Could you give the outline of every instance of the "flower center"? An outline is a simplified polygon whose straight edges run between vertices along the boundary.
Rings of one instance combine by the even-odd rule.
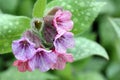
[[[20,43],[23,49],[24,46],[25,50],[30,44],[25,40],[23,41],[20,42]]]

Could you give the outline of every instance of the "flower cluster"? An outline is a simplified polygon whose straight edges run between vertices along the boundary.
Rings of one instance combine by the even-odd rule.
[[[73,27],[73,21],[71,20],[72,14],[68,11],[63,10],[62,8],[56,7],[55,6],[45,17],[38,19],[40,18],[34,19],[32,20],[31,25],[32,29],[30,29],[24,32],[21,38],[21,39],[13,41],[12,46],[13,53],[15,56],[17,60],[12,64],[17,67],[20,72],[31,71],[35,71],[33,70],[38,69],[42,72],[48,71],[50,69],[54,69],[61,70],[65,68],[66,62],[73,62],[73,58],[72,54],[67,53],[67,49],[70,48],[74,47],[74,43],[73,34],[70,32],[68,31],[71,31]]]

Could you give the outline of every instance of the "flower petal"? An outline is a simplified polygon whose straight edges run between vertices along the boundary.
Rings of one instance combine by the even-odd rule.
[[[71,12],[68,11],[64,11],[59,15],[58,20],[61,21],[66,21],[70,20],[72,16]]]
[[[53,20],[53,24],[57,29],[58,33],[59,33],[60,30],[58,28],[62,28],[60,29],[68,31],[72,30],[73,26],[73,21],[71,19],[72,14],[68,11],[64,11],[58,10],[55,15]]]
[[[29,61],[24,62],[20,60],[17,60],[12,64],[17,67],[20,72],[24,72],[28,70],[28,71],[32,71],[33,70],[29,67],[28,62]]]
[[[73,34],[70,32],[66,32],[65,34],[61,35],[58,34],[55,39],[54,44],[56,51],[60,52],[64,52],[62,53],[66,52],[67,47],[68,48],[70,48],[74,47],[75,42],[73,38]]]
[[[73,56],[70,54],[64,53],[60,53],[55,51],[54,53],[57,55],[57,62],[50,68],[55,69],[61,70],[65,68],[66,62],[73,62]]]
[[[36,55],[31,59],[29,63],[30,67],[34,70],[36,68],[40,70],[42,72],[48,71],[51,67],[56,61],[56,56],[53,52],[52,54],[51,51],[47,51],[41,48],[38,48],[36,52]]]
[[[31,42],[27,39],[23,38],[19,40],[13,41],[12,46],[13,53],[18,60],[26,61],[27,60],[33,57],[34,55],[35,47],[34,43]]]
[[[58,24],[59,27],[67,31],[68,31],[72,30],[73,26],[73,21],[71,20],[63,22],[62,22]]]
[[[30,42],[34,43],[36,48],[41,47],[43,46],[39,37],[31,31],[29,30],[28,30],[23,34],[23,38],[24,37],[28,38]]]

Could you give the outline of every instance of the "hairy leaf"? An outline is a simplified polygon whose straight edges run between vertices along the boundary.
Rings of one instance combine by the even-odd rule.
[[[30,19],[26,17],[20,16],[15,16],[4,14],[0,14],[0,53],[6,53],[11,52],[11,44],[13,40],[20,38],[20,37],[25,30],[30,27]]]
[[[94,55],[98,55],[103,57],[107,59],[109,59],[107,53],[104,48],[97,43],[93,41],[89,40],[85,38],[81,38],[83,37],[79,38],[76,38],[75,41],[76,43],[75,48],[69,50],[69,52],[73,54],[74,58],[74,60],[78,60],[83,59],[90,56]]]

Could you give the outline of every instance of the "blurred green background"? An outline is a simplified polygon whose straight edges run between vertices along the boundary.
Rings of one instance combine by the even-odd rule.
[[[106,2],[106,4],[102,9],[100,13],[90,28],[80,35],[81,36],[82,36],[97,42],[103,46],[106,50],[107,51],[110,58],[109,60],[96,56],[89,57],[72,63],[73,64],[67,64],[65,69],[60,71],[58,70],[51,71],[51,70],[45,73],[42,73],[38,71],[22,73],[18,72],[16,68],[12,66],[12,64],[15,58],[14,58],[13,54],[0,54],[0,80],[120,80],[120,39],[119,35],[120,29],[117,29],[116,28],[114,25],[116,25],[120,28],[120,18],[119,20],[120,14],[120,0],[95,0],[98,1],[102,1]],[[32,13],[33,6],[36,0],[0,0],[0,12],[2,13],[15,15],[20,16],[25,16],[32,17],[31,13]],[[48,0],[48,4],[51,1],[53,0]]]

